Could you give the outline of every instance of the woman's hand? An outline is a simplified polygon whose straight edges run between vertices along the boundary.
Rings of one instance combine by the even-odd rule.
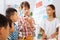
[[[55,38],[56,37],[55,33],[51,35],[51,38]]]
[[[44,34],[43,33],[42,38],[46,39],[44,38],[47,38],[47,36],[48,35]]]

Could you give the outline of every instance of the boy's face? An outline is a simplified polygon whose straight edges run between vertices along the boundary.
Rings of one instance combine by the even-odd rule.
[[[8,24],[6,28],[3,28],[5,27],[0,28],[0,40],[6,40],[9,35],[9,30],[10,28]]]
[[[16,12],[12,12],[15,14],[11,16],[12,21],[15,22],[18,20],[18,13]]]
[[[30,11],[28,7],[23,6],[23,10],[24,16],[26,16],[30,15]]]

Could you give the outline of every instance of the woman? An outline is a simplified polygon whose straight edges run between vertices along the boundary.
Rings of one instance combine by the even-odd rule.
[[[52,4],[51,4],[47,6],[46,10],[48,17],[47,19],[43,20],[42,20],[40,25],[43,30],[42,39],[43,40],[48,39],[52,39],[57,37],[58,36],[59,26],[58,28],[59,22],[59,21],[56,17],[55,11],[56,13],[55,6]]]

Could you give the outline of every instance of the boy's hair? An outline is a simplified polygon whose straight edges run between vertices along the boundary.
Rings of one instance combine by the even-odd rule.
[[[23,6],[28,7],[29,10],[30,8],[30,4],[26,1],[25,1],[21,3],[21,8],[23,8]]]
[[[9,23],[9,27],[12,28],[12,20],[8,18]]]
[[[6,28],[9,23],[9,27],[12,28],[12,20],[7,18],[8,17],[3,16],[5,15],[0,14],[0,27],[2,27]]]
[[[2,27],[6,28],[9,22],[9,21],[6,17],[1,14],[0,15],[0,27]]]
[[[15,14],[13,13],[18,11],[17,10],[13,8],[10,8],[6,9],[6,17],[11,18],[9,17]]]

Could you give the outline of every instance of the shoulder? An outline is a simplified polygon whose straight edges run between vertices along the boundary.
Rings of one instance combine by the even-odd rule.
[[[55,18],[55,22],[60,22],[58,18]]]
[[[54,19],[57,21],[59,21],[59,19],[57,18]]]
[[[56,26],[59,27],[60,23],[59,19],[57,18],[55,18]]]

